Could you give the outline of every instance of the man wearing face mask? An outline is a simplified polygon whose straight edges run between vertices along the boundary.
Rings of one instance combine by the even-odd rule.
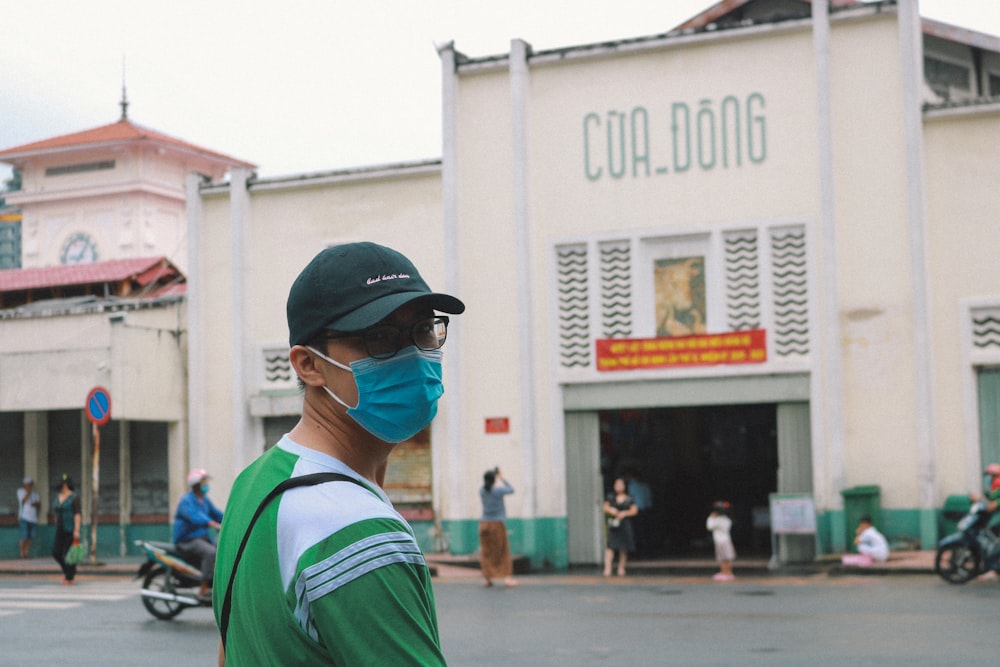
[[[174,519],[173,540],[180,554],[194,565],[198,565],[201,570],[199,597],[206,600],[210,598],[216,558],[216,546],[212,540],[210,529],[219,529],[224,515],[207,497],[209,476],[205,470],[198,468],[190,471],[186,480],[189,490],[181,499],[176,510]]]
[[[465,305],[455,297],[431,291],[411,262],[397,251],[372,243],[353,243],[324,249],[305,267],[291,287],[286,307],[291,361],[305,395],[299,424],[238,476],[230,496],[220,542],[216,578],[233,583],[213,600],[221,634],[220,665],[318,664],[444,665],[429,571],[408,523],[396,512],[382,488],[390,454],[397,444],[413,437],[431,423],[443,392],[441,362],[449,318],[435,313],[461,314]]]

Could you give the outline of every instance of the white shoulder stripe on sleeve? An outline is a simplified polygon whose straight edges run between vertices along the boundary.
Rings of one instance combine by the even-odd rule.
[[[347,547],[302,571],[295,583],[296,601],[295,617],[302,628],[313,640],[318,640],[312,620],[311,603],[360,577],[381,567],[400,563],[425,564],[424,558],[412,535],[402,531],[378,534],[364,539]]]

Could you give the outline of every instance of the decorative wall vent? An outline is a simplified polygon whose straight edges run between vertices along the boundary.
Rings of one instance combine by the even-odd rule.
[[[771,252],[774,314],[773,348],[776,355],[784,358],[808,355],[810,338],[808,311],[808,292],[806,242],[804,228],[797,227],[772,230],[770,238]]]
[[[631,258],[630,245],[627,240],[613,241],[599,244],[600,258],[601,304],[601,328],[603,338],[626,338],[632,335],[633,328],[632,311]]]
[[[288,347],[283,345],[267,347],[262,349],[263,374],[262,391],[285,391],[297,388],[297,378],[290,364]]]
[[[559,327],[560,349],[560,363],[563,368],[589,367],[591,360],[591,345],[590,334],[588,266],[587,248],[585,244],[557,246]]]
[[[734,331],[757,329],[761,328],[761,300],[760,271],[757,234],[755,230],[736,231],[724,234],[726,309],[727,329]]]
[[[983,350],[1000,351],[1000,306],[990,308],[976,308],[971,311],[972,323],[972,341],[974,349]]]

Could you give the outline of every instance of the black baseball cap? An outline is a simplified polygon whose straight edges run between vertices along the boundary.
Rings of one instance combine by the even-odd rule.
[[[286,307],[290,345],[304,345],[325,329],[347,332],[360,331],[378,323],[403,305],[419,300],[435,310],[450,314],[459,314],[465,311],[465,304],[454,296],[431,291],[411,261],[396,250],[370,242],[358,242],[330,247],[323,250],[302,270],[290,289]]]

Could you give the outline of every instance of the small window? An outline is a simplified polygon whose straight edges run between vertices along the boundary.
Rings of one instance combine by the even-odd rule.
[[[970,71],[969,67],[925,56],[924,63],[924,75],[926,82],[937,95],[945,100],[951,100],[951,91],[955,89],[965,91],[970,91]]]
[[[45,172],[45,177],[102,170],[114,169],[115,165],[115,160],[107,160],[103,161],[59,166],[47,168]]]
[[[994,97],[1000,96],[1000,75],[990,73],[988,77],[988,92],[989,96]]]
[[[15,221],[13,222],[0,222],[0,269],[16,269],[21,267],[21,221]]]

